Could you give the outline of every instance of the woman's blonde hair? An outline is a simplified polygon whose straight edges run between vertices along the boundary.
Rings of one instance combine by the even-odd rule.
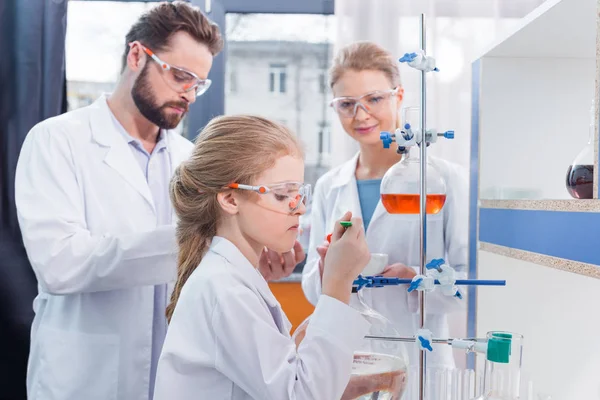
[[[170,195],[173,206],[178,218],[176,235],[179,249],[178,258],[178,277],[166,313],[169,323],[184,284],[200,263],[212,239],[215,235],[221,212],[216,196],[229,184],[233,182],[251,184],[267,169],[272,167],[278,158],[285,155],[302,156],[302,151],[298,142],[292,132],[282,125],[264,118],[253,116],[222,116],[211,120],[197,138],[192,155],[176,169],[170,185]]]
[[[400,74],[397,62],[390,52],[375,43],[363,41],[364,42],[355,42],[340,49],[333,61],[333,64],[329,72],[329,78],[331,89],[347,70],[359,71],[368,70],[377,70],[383,72],[389,79],[393,88],[400,86]]]

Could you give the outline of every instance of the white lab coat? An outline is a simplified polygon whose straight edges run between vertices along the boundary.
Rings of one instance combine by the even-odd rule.
[[[321,283],[318,266],[319,256],[315,248],[322,244],[327,233],[332,232],[335,222],[348,210],[355,216],[362,217],[355,175],[358,153],[352,159],[325,174],[316,184],[312,203],[310,244],[307,261],[302,277],[302,286],[307,299],[314,304],[321,290]],[[466,175],[458,165],[430,156],[430,161],[436,165],[445,178],[447,187],[447,200],[441,212],[427,216],[427,261],[436,258],[443,258],[459,272],[458,279],[465,278],[468,253],[468,199]],[[420,247],[420,231],[419,214],[409,215],[388,214],[379,200],[367,230],[366,237],[371,253],[384,253],[389,255],[389,264],[400,263],[413,267],[419,273]],[[418,313],[419,308],[417,293],[408,294],[406,285],[396,287],[363,289],[365,303],[392,321],[402,336],[413,336],[420,327]],[[447,314],[466,309],[466,301],[444,296],[439,290],[426,294],[426,325],[436,337],[449,337]],[[434,346],[434,353],[428,353],[428,366],[453,368],[454,364],[451,347]],[[418,348],[411,345],[408,349],[410,365],[418,365]]]
[[[154,400],[250,400],[336,400],[340,398],[350,378],[353,357],[369,327],[369,323],[356,311],[347,305],[325,295],[320,296],[305,336],[297,351],[289,332],[291,325],[263,277],[231,242],[221,237],[215,237],[208,252],[184,286],[169,327],[159,362]]]
[[[39,284],[39,293],[34,302],[35,317],[32,325],[30,354],[27,378],[28,399],[33,400],[148,400],[151,357],[154,285],[173,282],[176,276],[176,246],[174,226],[158,226],[152,196],[144,176],[127,143],[115,127],[104,95],[91,105],[41,122],[31,130],[23,144],[16,172],[16,202],[20,226],[28,256]],[[189,156],[193,146],[189,141],[170,130],[167,134],[169,154],[173,168]]]

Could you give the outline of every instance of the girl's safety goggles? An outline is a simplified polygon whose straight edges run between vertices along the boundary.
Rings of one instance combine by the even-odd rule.
[[[291,213],[297,211],[302,204],[307,205],[310,200],[311,189],[311,185],[309,184],[298,182],[285,182],[275,184],[254,186],[235,183],[228,185],[229,188],[253,191],[260,194],[267,194],[269,199],[277,207],[283,210],[287,209]]]
[[[162,77],[169,86],[178,93],[187,92],[194,90],[196,97],[200,96],[206,92],[212,83],[210,79],[202,79],[192,72],[179,67],[173,66],[161,60],[154,52],[143,45],[140,44],[145,53],[161,66],[162,73]],[[130,46],[134,44],[131,42]]]

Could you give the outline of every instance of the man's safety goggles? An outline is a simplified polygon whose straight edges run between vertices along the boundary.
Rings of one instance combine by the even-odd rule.
[[[153,51],[142,45],[141,46],[145,53],[153,59],[161,68],[162,72],[162,76],[166,83],[174,90],[179,93],[188,92],[194,90],[196,97],[200,96],[206,92],[212,83],[210,79],[202,79],[192,72],[179,67],[173,66],[161,60]]]

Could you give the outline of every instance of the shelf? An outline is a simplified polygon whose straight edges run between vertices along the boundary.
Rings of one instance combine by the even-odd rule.
[[[529,14],[510,32],[498,40],[477,58],[488,57],[549,58],[588,58],[595,59],[597,3],[595,0],[548,0]]]
[[[479,117],[472,134],[478,138],[479,150],[479,193],[481,199],[494,200],[567,200],[571,198],[566,188],[566,174],[572,162],[589,141],[590,107],[596,93],[598,70],[596,60],[597,0],[548,0],[530,14],[513,30],[493,45],[474,62],[474,86],[478,92],[475,97],[473,113]],[[597,143],[597,121],[594,139]],[[596,182],[594,197],[598,194]],[[598,174],[596,166],[595,181]]]
[[[513,209],[520,210],[562,211],[567,212],[600,212],[600,200],[596,199],[564,200],[486,200],[482,199],[479,204],[481,208]]]

